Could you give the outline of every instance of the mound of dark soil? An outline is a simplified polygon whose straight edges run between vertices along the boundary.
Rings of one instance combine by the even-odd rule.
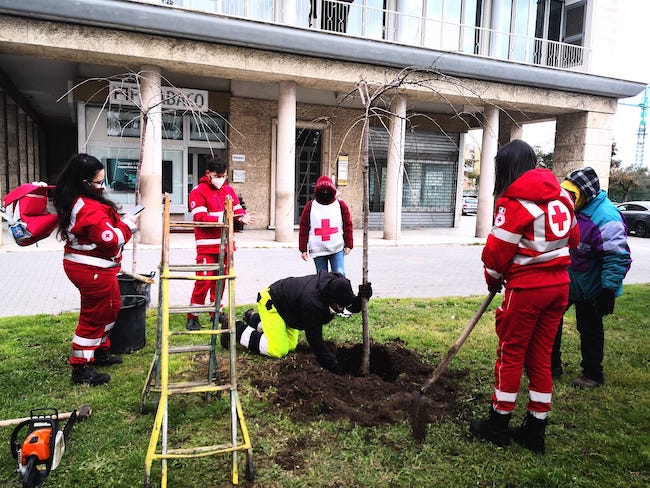
[[[270,401],[279,408],[286,409],[293,420],[305,422],[320,418],[331,420],[346,419],[353,423],[369,426],[398,422],[407,419],[416,394],[432,372],[432,368],[422,362],[415,353],[405,348],[399,339],[386,344],[371,344],[369,374],[361,377],[360,370],[364,347],[360,344],[331,346],[335,351],[344,375],[335,375],[321,368],[306,344],[301,343],[295,352],[282,359],[268,359],[264,361],[251,361],[238,372],[260,391],[270,391]],[[457,411],[456,394],[456,380],[466,374],[446,372],[427,392],[426,405],[429,422],[444,416],[454,415]]]

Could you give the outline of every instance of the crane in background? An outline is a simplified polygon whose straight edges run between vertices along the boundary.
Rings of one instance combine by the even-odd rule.
[[[648,95],[650,88],[650,86],[646,86],[641,104],[639,104],[641,111],[640,122],[637,134],[637,141],[636,150],[635,165],[641,166],[644,161],[644,150],[646,134],[646,118],[648,106]]]
[[[648,108],[648,100],[650,89],[650,84],[644,90],[641,103],[635,104],[623,103],[619,102],[620,105],[634,106],[641,108],[640,120],[637,132],[637,138],[635,160],[635,166],[642,166],[644,161],[645,144],[646,134],[646,120]]]

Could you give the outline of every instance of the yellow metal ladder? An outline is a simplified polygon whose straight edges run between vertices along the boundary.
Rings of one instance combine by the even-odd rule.
[[[169,196],[165,194],[162,250],[161,255],[157,340],[155,353],[141,396],[141,413],[145,413],[147,397],[151,394],[158,396],[158,405],[145,461],[145,473],[144,488],[150,488],[152,464],[155,459],[161,459],[161,488],[167,488],[168,460],[194,458],[230,453],[232,457],[232,484],[239,484],[238,453],[244,450],[246,457],[245,478],[250,481],[254,480],[252,447],[237,391],[235,321],[235,281],[233,253],[233,222],[232,199],[227,199],[223,223],[171,222]],[[205,394],[207,401],[214,393],[220,398],[223,391],[229,392],[230,408],[230,429],[228,442],[205,446],[172,448],[168,446],[169,399],[172,395],[198,393]],[[192,264],[170,265],[169,239],[171,227],[222,227],[222,235],[218,264]],[[217,281],[217,292],[214,306],[200,307],[169,307],[169,287],[172,280],[202,280]],[[227,284],[228,295],[228,328],[220,329],[219,321],[214,319],[212,328],[194,331],[170,331],[170,314],[209,311],[219,316],[219,304],[220,290]],[[208,374],[206,380],[170,383],[169,354],[176,354],[202,352],[209,352]],[[221,334],[229,334],[229,377],[221,380],[216,351],[217,338]],[[209,336],[210,344],[170,345],[172,340],[184,336]],[[219,271],[213,276],[196,276],[196,271]],[[224,259],[228,265],[228,272],[224,274]]]

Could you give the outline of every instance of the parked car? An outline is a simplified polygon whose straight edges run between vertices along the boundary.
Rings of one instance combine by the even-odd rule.
[[[650,201],[633,201],[618,204],[617,207],[625,217],[628,227],[628,233],[633,234],[639,237],[650,237]]]
[[[478,199],[475,197],[463,197],[462,204],[462,215],[475,214],[477,213],[478,203]]]

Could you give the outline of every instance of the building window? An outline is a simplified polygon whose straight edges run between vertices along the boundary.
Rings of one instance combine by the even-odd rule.
[[[190,122],[190,140],[194,141],[215,142],[219,142],[225,145],[228,137],[227,132],[227,119],[224,115],[213,113],[209,114],[205,114],[197,117],[191,117]]]
[[[107,110],[107,135],[113,137],[140,137],[140,111],[134,110]]]
[[[141,122],[141,112],[138,110],[107,110],[107,135],[111,137],[118,137],[139,138],[141,134],[140,130]],[[167,113],[162,115],[162,135],[163,139],[176,140],[183,140],[183,116],[175,113]]]

